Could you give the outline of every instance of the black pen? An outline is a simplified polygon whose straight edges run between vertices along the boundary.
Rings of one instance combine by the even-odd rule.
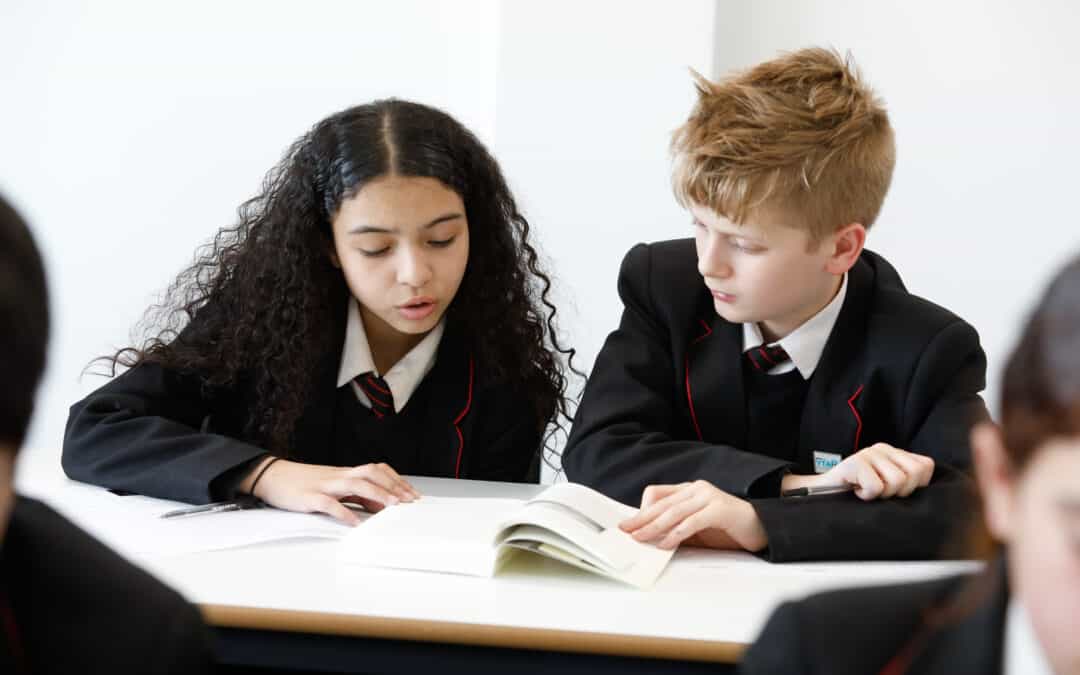
[[[804,487],[783,491],[780,497],[802,497],[825,494],[831,494],[849,492],[855,490],[857,486],[853,484],[836,484],[831,485]]]
[[[236,499],[177,509],[164,513],[160,517],[165,519],[224,512],[257,508],[263,506],[261,500],[253,497],[244,497]]]

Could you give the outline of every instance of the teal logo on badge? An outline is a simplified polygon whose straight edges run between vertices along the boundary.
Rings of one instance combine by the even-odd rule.
[[[843,458],[840,454],[830,453],[815,451],[813,455],[814,463],[814,471],[818,474],[825,473],[841,462]]]

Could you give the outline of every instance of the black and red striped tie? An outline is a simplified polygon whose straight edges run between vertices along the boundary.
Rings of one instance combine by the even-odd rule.
[[[383,378],[376,376],[372,371],[359,376],[354,380],[372,404],[371,411],[379,418],[395,414],[393,397],[389,386]]]
[[[763,345],[751,349],[745,352],[745,353],[751,364],[756,370],[767,371],[776,366],[791,359],[786,351],[779,345],[775,345],[769,346]]]

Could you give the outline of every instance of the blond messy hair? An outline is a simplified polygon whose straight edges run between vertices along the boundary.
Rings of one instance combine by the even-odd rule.
[[[852,222],[869,228],[876,219],[888,189],[895,162],[894,135],[883,102],[860,80],[861,76],[851,59],[828,49],[812,48],[785,54],[714,84],[692,70],[699,97],[687,121],[675,132],[671,147],[674,158],[673,185],[677,200],[687,209],[692,203],[708,208],[738,224],[764,211],[782,213],[792,221],[788,224],[807,230],[815,241]]]

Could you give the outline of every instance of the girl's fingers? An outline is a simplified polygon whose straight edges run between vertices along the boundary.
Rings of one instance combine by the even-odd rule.
[[[353,469],[346,470],[345,474],[346,482],[343,486],[347,488],[356,485],[358,481],[365,481],[394,496],[397,501],[389,502],[381,500],[385,503],[396,503],[400,501],[413,501],[412,492],[403,486],[403,481],[394,478],[389,471],[385,470],[386,465],[369,464]],[[347,492],[338,496],[348,496],[352,492]],[[354,493],[363,496],[370,496],[362,493]]]
[[[328,495],[320,494],[315,496],[312,500],[309,511],[325,513],[339,521],[348,525],[354,526],[360,522],[359,517],[336,499]]]
[[[420,494],[415,488],[389,465],[384,463],[374,464],[375,468],[389,476],[394,482],[397,489],[394,491],[402,498],[410,497],[413,499],[419,498]],[[409,502],[409,499],[404,500]]]
[[[396,505],[402,501],[399,497],[379,484],[365,477],[351,477],[344,480],[343,484],[334,486],[339,489],[329,491],[338,498],[347,497],[356,497],[370,499],[385,505]]]

